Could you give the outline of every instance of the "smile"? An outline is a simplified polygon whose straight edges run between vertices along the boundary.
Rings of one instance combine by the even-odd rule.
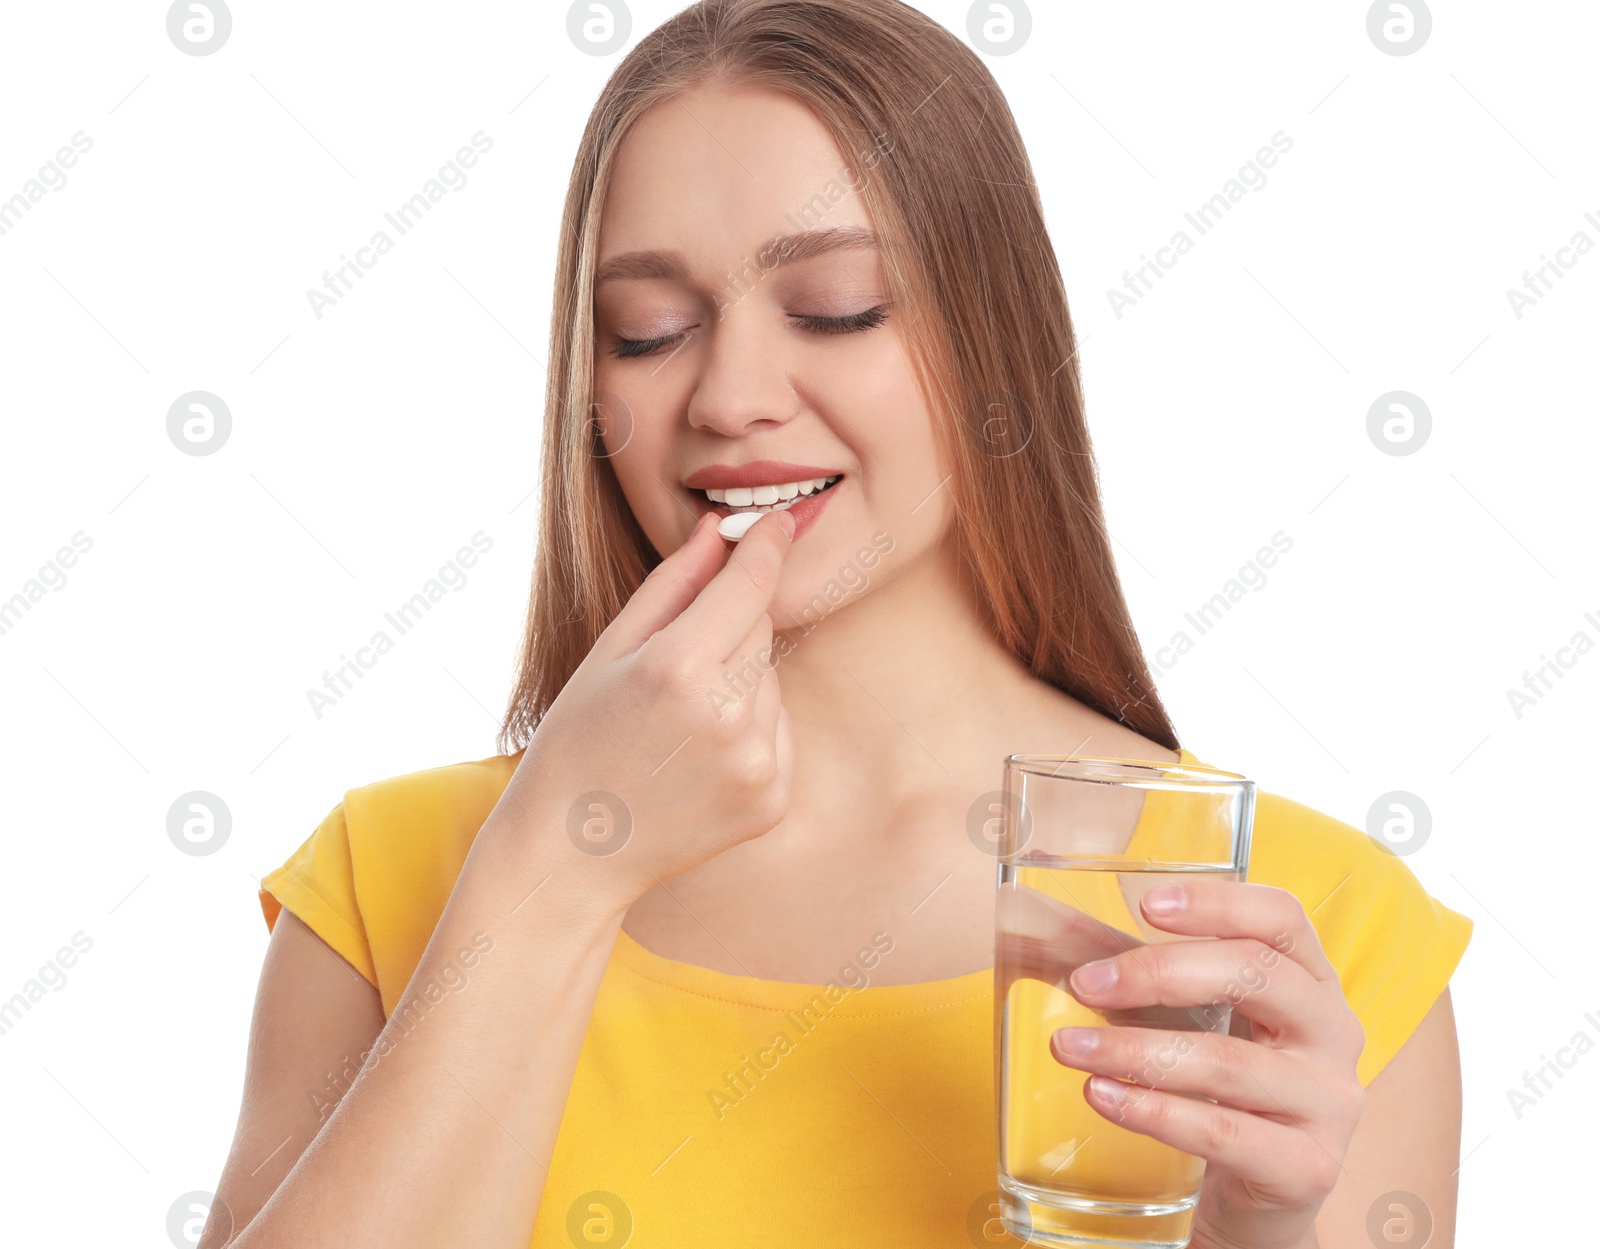
[[[825,492],[841,479],[842,474],[825,478],[751,487],[708,488],[697,492],[707,498],[720,513],[728,515],[750,512],[761,512],[786,510],[805,500]]]

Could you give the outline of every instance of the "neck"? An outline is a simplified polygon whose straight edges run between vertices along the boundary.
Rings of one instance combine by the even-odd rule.
[[[795,740],[795,808],[828,810],[836,802],[874,807],[935,789],[958,788],[973,795],[999,788],[1004,754],[1038,747],[1029,741],[1028,719],[1065,697],[1038,680],[994,636],[982,605],[947,542],[903,570],[878,569],[868,594],[852,594],[818,623],[775,631],[776,670]],[[1096,715],[1082,707],[1085,735]],[[1076,738],[1054,747],[1065,752],[1078,746]]]

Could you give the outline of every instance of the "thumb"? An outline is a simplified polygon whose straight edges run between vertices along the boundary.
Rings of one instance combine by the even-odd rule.
[[[678,617],[726,562],[729,549],[717,533],[718,516],[712,512],[700,517],[687,539],[652,570],[596,642],[591,653],[600,665],[637,650],[648,638]]]

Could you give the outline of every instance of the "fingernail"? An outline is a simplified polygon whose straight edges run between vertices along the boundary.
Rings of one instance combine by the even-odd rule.
[[[787,509],[776,513],[780,527],[784,528],[786,535],[792,540],[796,525],[795,518],[789,514]]]
[[[1110,989],[1118,980],[1118,969],[1116,963],[1106,960],[1102,960],[1085,964],[1072,973],[1070,980],[1072,987],[1079,992],[1098,993]]]
[[[1189,897],[1185,887],[1173,885],[1153,889],[1144,895],[1144,907],[1151,914],[1164,916],[1177,914],[1187,909]]]
[[[1091,1054],[1098,1048],[1100,1042],[1099,1029],[1095,1027],[1064,1027],[1055,1032],[1056,1049],[1069,1056],[1082,1057]]]
[[[1127,1089],[1120,1081],[1102,1076],[1092,1076],[1089,1082],[1097,1095],[1110,1104],[1119,1105],[1127,1100]]]

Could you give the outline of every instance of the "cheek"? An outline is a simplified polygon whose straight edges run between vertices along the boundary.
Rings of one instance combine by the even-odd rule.
[[[840,437],[847,440],[858,450],[863,461],[887,460],[897,464],[921,459],[921,448],[929,441],[931,430],[926,404],[909,361],[897,340],[887,336],[873,349],[843,353],[814,377],[811,394]]]
[[[664,459],[660,448],[653,447],[647,426],[636,425],[631,429],[619,429],[618,433],[627,437],[614,448],[608,436],[603,454],[633,512],[640,521],[648,526],[650,516],[669,505],[664,497],[671,486],[662,483]]]
[[[591,444],[594,456],[606,458],[635,511],[642,518],[644,509],[676,486],[663,467],[671,463],[676,411],[669,396],[660,388],[622,378],[608,386],[603,380],[597,386],[591,424],[595,435]]]
[[[923,393],[912,376],[906,374],[895,378],[860,406],[863,418],[859,445],[873,483],[873,497],[883,506],[904,516],[934,490],[944,474],[936,424]],[[909,520],[922,519],[935,509],[925,507]]]
[[[616,458],[636,445],[640,430],[640,416],[635,402],[631,402],[622,388],[612,383],[605,370],[597,367],[593,399],[588,416],[589,445],[595,455]]]

